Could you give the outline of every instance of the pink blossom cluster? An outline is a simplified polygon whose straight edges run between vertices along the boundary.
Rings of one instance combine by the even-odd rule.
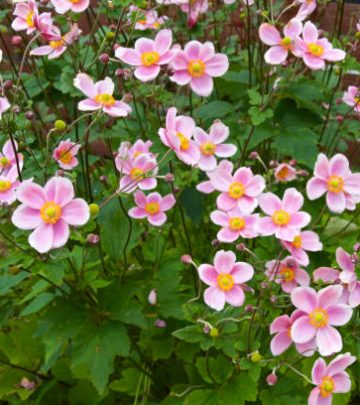
[[[143,10],[137,7],[138,6],[131,5],[129,9],[130,13],[128,15],[129,19],[135,18],[135,29],[142,31],[149,29],[153,30],[157,30],[163,25],[164,25],[168,17],[164,16],[159,18],[157,11],[155,9]]]

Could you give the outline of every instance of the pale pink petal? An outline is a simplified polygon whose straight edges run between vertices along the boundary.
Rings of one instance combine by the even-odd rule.
[[[166,211],[170,209],[175,205],[176,201],[174,195],[170,194],[163,197],[161,203],[160,202],[160,207],[162,211]]]
[[[342,343],[342,339],[340,333],[333,327],[328,325],[328,326],[321,328],[317,328],[316,340],[318,348],[320,355],[324,356],[328,356],[334,353],[340,352],[343,346]]]
[[[42,188],[38,184],[30,182],[24,182],[19,187],[16,192],[18,200],[28,206],[35,209],[39,209],[45,204],[46,200],[45,194]]]
[[[210,216],[212,221],[216,224],[222,226],[227,226],[229,222],[229,218],[227,214],[225,212],[218,210],[211,212]]]
[[[149,223],[150,223],[155,226],[160,226],[164,224],[166,222],[167,218],[166,214],[162,212],[160,212],[154,215],[149,215],[148,218]]]
[[[135,69],[134,73],[135,77],[143,82],[151,81],[157,77],[160,71],[160,66],[156,65],[151,65],[153,66],[140,66]]]
[[[254,274],[254,270],[252,266],[251,265],[244,262],[239,262],[234,264],[232,269],[230,273],[233,277],[235,283],[238,284],[242,284],[248,281],[252,278]]]
[[[237,206],[237,200],[236,200],[232,198],[226,193],[223,193],[218,196],[216,201],[217,205],[218,208],[224,211],[228,211],[231,210]]]
[[[281,315],[283,316],[279,316],[273,320],[270,326],[270,334],[272,334],[280,332],[287,332],[291,325],[291,321],[288,315]]]
[[[317,305],[317,296],[315,290],[309,287],[299,287],[292,291],[291,296],[291,300],[294,306],[303,311],[307,313],[310,313]]]
[[[170,78],[171,80],[181,86],[189,84],[192,78],[190,74],[189,74],[187,70],[177,70],[179,71],[175,71],[173,75]]]
[[[44,253],[49,251],[53,245],[53,225],[51,224],[41,223],[29,236],[29,244],[36,250],[40,253]]]
[[[305,54],[303,57],[304,62],[310,69],[315,70],[319,70],[324,69],[325,65],[325,64],[324,60],[319,57],[309,54]]]
[[[285,332],[281,332],[275,335],[271,341],[270,345],[270,349],[274,357],[275,356],[279,356],[291,346],[292,342],[291,338],[289,336],[287,331]]]
[[[129,216],[133,218],[139,219],[146,218],[148,215],[146,211],[142,208],[138,207],[133,207],[135,208],[131,208],[128,212]]]
[[[190,82],[190,86],[193,91],[200,96],[206,97],[210,95],[213,89],[213,79],[209,76],[205,74],[205,75],[202,76],[198,78],[192,78]]]
[[[339,285],[335,285],[337,286],[329,286],[323,289],[318,292],[318,306],[322,308],[326,308],[337,303],[342,293],[343,287]]]
[[[205,66],[205,71],[207,75],[214,77],[219,77],[225,74],[229,67],[229,63],[228,58],[225,54],[216,54],[210,59],[206,61]]]
[[[97,94],[94,83],[90,76],[87,76],[89,75],[83,73],[79,73],[74,80],[74,86],[84,93],[87,97],[91,98],[95,98]]]
[[[325,377],[327,375],[326,370],[327,366],[325,361],[321,358],[320,358],[315,361],[315,362],[312,369],[312,380],[314,384],[319,385],[321,384],[323,377]]]
[[[334,393],[346,393],[350,391],[351,389],[351,381],[348,375],[344,372],[340,372],[332,376],[332,377],[334,381],[335,388],[334,389]]]
[[[290,188],[285,191],[283,199],[283,209],[290,214],[294,214],[295,212],[299,211],[302,206],[303,206],[304,200],[303,196],[294,188]]]
[[[53,225],[53,239],[52,248],[59,248],[65,245],[67,241],[69,238],[70,233],[68,224],[62,219],[60,219],[57,223]]]
[[[88,221],[90,216],[89,207],[85,200],[80,198],[76,198],[62,207],[62,217],[68,224],[76,226],[85,225]]]
[[[230,251],[226,251],[222,250],[216,253],[214,260],[214,266],[217,272],[222,273],[230,273],[236,261],[236,257],[234,253]]]
[[[81,111],[93,111],[98,110],[102,108],[101,104],[92,99],[88,98],[88,99],[83,100],[78,103],[78,109]]]
[[[116,49],[115,54],[116,57],[125,63],[134,66],[141,66],[142,64],[141,58],[139,53],[134,50],[130,48],[126,48],[120,47]]]
[[[207,305],[212,308],[218,311],[222,310],[224,308],[225,304],[225,296],[224,292],[217,287],[212,286],[212,287],[207,288],[204,293],[204,300]]]
[[[274,223],[271,218],[267,217],[263,218],[260,218],[258,223],[257,226],[259,232],[264,236],[268,236],[274,234],[277,228],[277,227]]]
[[[328,267],[320,267],[313,272],[313,275],[314,281],[322,280],[327,283],[331,283],[339,279],[339,271]]]
[[[274,194],[269,192],[270,193],[265,193],[259,196],[259,205],[263,212],[268,215],[272,215],[275,211],[283,209],[282,208],[282,203],[280,199]]]
[[[344,193],[340,192],[338,193],[328,192],[326,196],[326,202],[329,208],[332,212],[338,213],[342,213],[345,209],[345,197]]]
[[[160,31],[159,31],[155,38],[154,45],[154,50],[157,52],[161,55],[168,51],[170,48],[172,41],[172,31],[169,29],[164,29]]]
[[[327,370],[328,375],[333,376],[333,375],[343,371],[352,364],[356,361],[356,357],[349,354],[350,353],[346,353],[344,354],[340,354],[329,363]]]
[[[300,20],[293,18],[286,24],[284,28],[284,32],[285,36],[287,36],[293,39],[301,34],[303,26]]]
[[[145,52],[151,52],[155,50],[154,47],[154,41],[150,39],[146,38],[141,38],[137,40],[135,44],[135,51],[139,53],[140,55]]]
[[[344,325],[351,319],[353,311],[352,310],[348,305],[340,304],[335,304],[337,305],[332,305],[327,308],[327,312],[329,317],[329,323],[332,325],[339,326]]]
[[[295,227],[299,229],[306,226],[310,223],[311,219],[311,217],[308,213],[304,212],[297,212],[293,214],[292,213],[291,218],[289,224],[291,227]]]
[[[217,236],[218,240],[225,243],[229,243],[233,242],[237,239],[239,238],[240,231],[233,231],[229,228],[222,228],[217,234]]]
[[[70,180],[66,178],[60,177],[52,177],[46,184],[44,187],[44,192],[46,196],[47,201],[53,201],[63,207],[71,201],[74,197],[74,189],[72,184]]]
[[[354,271],[355,267],[354,263],[351,260],[350,254],[349,254],[343,249],[344,248],[338,247],[336,251],[336,258],[337,262],[341,268],[342,270],[346,271],[350,271],[350,272]]]
[[[286,59],[288,55],[288,51],[284,48],[281,46],[276,46],[273,46],[267,50],[264,56],[265,61],[269,64],[276,65],[283,63]]]
[[[327,60],[333,62],[340,61],[344,60],[346,56],[346,52],[342,51],[344,50],[336,49],[332,49],[324,52],[323,57]]]
[[[308,316],[303,316],[296,320],[293,324],[291,328],[291,337],[294,342],[299,343],[305,343],[311,340],[315,335],[317,330],[316,331],[315,327],[310,324]],[[296,291],[296,289],[292,291]]]
[[[344,185],[344,191],[350,194],[360,194],[360,173],[356,173],[348,176],[347,177],[345,180]]]
[[[242,306],[245,300],[245,295],[241,287],[237,285],[234,285],[232,289],[227,291],[225,291],[225,301],[229,303],[231,305],[237,307]]]
[[[342,177],[344,177],[348,175],[350,171],[349,168],[349,162],[347,158],[343,155],[341,154],[337,154],[331,158],[330,163],[329,169],[330,175],[336,175]]]
[[[34,229],[40,225],[42,221],[39,210],[31,208],[24,204],[21,204],[14,212],[12,216],[12,221],[17,228],[25,230]]]
[[[303,38],[306,43],[316,43],[318,39],[318,31],[316,27],[312,22],[309,21],[305,23],[302,34]]]
[[[212,265],[204,264],[203,264],[198,267],[198,271],[200,279],[205,283],[210,286],[217,286],[217,281],[218,273]]]
[[[273,26],[267,23],[262,23],[259,29],[259,36],[262,42],[266,44],[267,45],[271,46],[279,44],[281,40],[281,37],[277,29]]]

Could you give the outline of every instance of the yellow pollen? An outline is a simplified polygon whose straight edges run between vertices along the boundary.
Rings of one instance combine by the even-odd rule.
[[[155,64],[159,61],[160,57],[159,53],[155,51],[150,51],[152,52],[143,52],[141,56],[141,60],[143,65],[146,66],[151,66]]]
[[[0,180],[0,193],[8,191],[11,187],[12,183],[10,181],[6,180]]]
[[[137,167],[130,169],[130,176],[132,180],[140,180],[144,178],[144,174],[143,176],[144,170],[142,169]]]
[[[35,24],[34,23],[33,19],[34,13],[33,11],[30,11],[27,15],[25,20],[29,28],[33,28]]]
[[[160,210],[160,206],[159,203],[155,202],[150,202],[145,205],[145,210],[148,214],[153,215],[157,214]]]
[[[325,327],[328,323],[328,314],[326,310],[322,308],[315,308],[309,315],[310,320],[310,324],[316,328],[321,328]]]
[[[234,182],[230,184],[228,192],[229,196],[234,199],[238,199],[242,197],[245,193],[245,189],[244,185],[240,182]]]
[[[308,43],[308,50],[313,56],[320,57],[324,52],[324,50],[323,46],[314,43],[310,43],[309,45]]]
[[[139,19],[137,22],[142,25],[145,25],[147,22],[147,20],[145,19]]]
[[[134,158],[139,156],[140,155],[144,153],[141,151],[135,151],[133,154],[133,156]]]
[[[201,153],[206,156],[210,156],[214,155],[216,149],[216,145],[210,142],[206,142],[200,146]]]
[[[289,50],[292,48],[292,41],[290,37],[285,37],[281,40],[281,44],[284,49]]]
[[[219,288],[224,291],[228,291],[232,289],[234,285],[234,280],[231,274],[227,273],[220,273],[217,277],[217,283]]]
[[[155,22],[153,25],[154,28],[156,29],[160,28],[160,23],[159,22]]]
[[[293,247],[297,248],[295,249],[300,249],[302,246],[302,239],[300,235],[296,235],[298,236],[295,236],[292,242]]]
[[[9,166],[11,162],[10,161],[7,157],[3,156],[1,157],[0,158],[0,168],[4,168],[3,169]]]
[[[320,393],[323,398],[325,398],[332,394],[335,388],[335,383],[332,377],[328,376],[326,376],[322,378],[322,381],[319,388],[320,388]]]
[[[181,150],[185,151],[189,149],[190,145],[189,144],[189,140],[186,136],[179,132],[177,132],[176,135],[179,138],[180,142],[180,146]]]
[[[276,177],[280,180],[286,180],[289,174],[289,168],[287,166],[283,166],[276,174]]]
[[[188,67],[188,73],[193,77],[198,78],[204,75],[205,73],[206,66],[204,62],[201,60],[197,59],[189,62]]]
[[[49,44],[52,48],[56,49],[64,45],[64,40],[62,39],[60,40],[54,40],[49,42]]]
[[[291,218],[290,214],[287,212],[283,210],[278,210],[274,212],[272,216],[272,219],[275,224],[279,226],[284,226],[288,224]]]
[[[293,269],[286,267],[284,268],[282,268],[279,272],[280,278],[284,281],[289,282],[293,281],[295,277],[295,273]]]
[[[45,223],[49,224],[53,224],[57,223],[61,216],[62,211],[60,206],[52,201],[45,203],[40,210],[40,213],[41,217]]]
[[[80,2],[80,0],[70,0],[71,3],[75,3],[75,4]]]
[[[344,183],[344,181],[342,177],[334,175],[331,175],[327,182],[327,187],[329,191],[335,193],[339,193],[343,191]]]
[[[245,228],[246,223],[244,219],[245,218],[238,217],[234,217],[229,219],[229,226],[231,230],[235,231],[239,231]]]
[[[96,102],[97,102],[105,106],[111,106],[115,104],[115,100],[112,95],[104,93],[102,94],[98,94],[95,98]]]
[[[71,161],[73,156],[72,155],[70,151],[63,151],[65,152],[61,152],[60,155],[59,159],[62,163],[67,164],[69,164]]]

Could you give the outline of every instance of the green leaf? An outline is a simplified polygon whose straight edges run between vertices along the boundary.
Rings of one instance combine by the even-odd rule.
[[[196,390],[192,391],[189,395],[187,395],[184,401],[184,405],[220,405],[216,397],[216,391],[209,389],[198,389],[200,390]],[[223,402],[223,404],[227,404],[229,403]],[[233,402],[234,404],[237,403]]]
[[[220,400],[225,404],[233,404],[242,405],[249,401],[256,401],[257,397],[257,384],[246,374],[241,374],[236,377],[232,380],[224,384],[217,392],[217,396],[220,402]]]
[[[217,119],[225,117],[233,112],[233,104],[223,101],[217,100],[216,101],[212,101],[198,108],[194,112],[194,116],[205,121],[212,121],[216,118]]]
[[[54,294],[47,292],[45,292],[40,294],[28,305],[24,309],[20,314],[20,316],[24,316],[29,315],[33,313],[35,313],[39,311],[50,303],[55,298]]]
[[[139,395],[143,395],[145,386],[144,383],[144,378],[147,375],[136,368],[129,368],[122,371],[122,379],[114,380],[109,386],[110,390],[118,392],[122,392],[132,396]]]
[[[200,342],[200,341],[204,340],[204,333],[201,328],[197,325],[192,325],[194,326],[188,326],[184,328],[177,330],[172,333],[173,336],[179,339],[184,340],[187,342],[192,343]]]
[[[0,296],[7,294],[12,288],[16,286],[20,283],[27,277],[30,275],[26,272],[20,272],[16,275],[12,274],[6,270],[0,275]]]
[[[273,117],[273,110],[269,108],[263,111],[258,107],[257,106],[253,106],[249,108],[249,113],[251,117],[252,124],[256,126],[261,124],[267,120],[269,118]]]
[[[261,100],[262,100],[260,93],[256,90],[255,89],[251,89],[247,91],[247,92],[249,96],[251,106],[252,105],[257,106],[261,104]]]
[[[200,225],[202,216],[204,209],[204,204],[205,198],[203,194],[199,192],[194,188],[185,188],[180,196],[180,200],[181,204],[184,208],[186,213],[192,220],[196,225]]]

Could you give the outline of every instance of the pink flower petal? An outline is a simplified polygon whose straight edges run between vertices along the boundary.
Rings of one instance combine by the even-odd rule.
[[[45,204],[46,200],[45,194],[42,188],[38,184],[30,182],[23,182],[17,190],[16,195],[17,193],[17,199],[21,202],[30,207],[35,209],[39,209]]]
[[[60,219],[57,223],[53,225],[53,239],[52,248],[59,248],[65,245],[69,238],[70,233],[68,224],[62,219]]]
[[[202,76],[198,78],[192,78],[190,82],[190,86],[193,91],[200,96],[206,97],[210,95],[213,89],[213,79],[209,76],[205,74],[205,75]]]
[[[291,214],[293,214],[300,210],[301,207],[303,206],[304,200],[303,196],[294,188],[290,188],[285,191],[283,199],[283,209],[287,212]]]
[[[90,76],[87,76],[89,75],[83,73],[79,73],[74,80],[74,86],[84,93],[88,98],[93,99],[97,94],[94,83]]]
[[[340,304],[335,304],[337,305],[332,305],[327,308],[327,312],[329,317],[329,323],[332,325],[339,326],[344,325],[351,319],[353,311],[352,310],[348,305]]]
[[[314,384],[319,385],[321,384],[323,377],[327,376],[326,370],[327,366],[325,361],[321,358],[320,358],[315,361],[315,362],[312,369],[312,380]]]
[[[207,75],[214,77],[219,77],[225,74],[229,67],[229,63],[228,58],[225,54],[216,54],[210,59],[205,62],[205,71]]]
[[[71,201],[74,197],[74,189],[72,184],[70,180],[66,178],[60,177],[52,177],[46,184],[44,187],[44,192],[46,196],[47,201],[52,201],[59,205],[63,207]]]
[[[231,305],[235,307],[237,307],[242,306],[245,300],[245,295],[241,287],[237,285],[234,285],[232,289],[227,291],[225,291],[225,301],[229,303]]]
[[[284,48],[281,46],[276,46],[273,46],[267,50],[264,56],[266,63],[273,65],[277,65],[283,63],[286,59],[288,55],[288,51]]]
[[[252,266],[244,262],[239,262],[234,264],[232,269],[230,273],[233,277],[235,283],[238,284],[242,284],[248,281],[252,278],[254,274],[254,270]]]
[[[85,200],[80,198],[76,198],[70,202],[65,205],[62,209],[62,217],[68,224],[76,226],[80,226],[86,224],[88,221],[90,216],[89,207]]]
[[[356,357],[349,354],[350,353],[346,353],[344,354],[340,354],[329,363],[327,370],[328,375],[332,376],[343,371],[352,364],[356,361]]]
[[[154,215],[149,215],[148,218],[149,223],[150,223],[155,226],[160,226],[164,224],[166,222],[167,218],[166,214],[162,212],[160,212]]]
[[[142,64],[140,56],[140,54],[134,50],[130,48],[126,48],[120,47],[116,49],[115,54],[116,57],[125,63],[134,66],[141,66]]]
[[[204,293],[204,300],[207,305],[212,308],[218,311],[222,310],[224,308],[225,304],[225,296],[224,292],[217,287],[212,286],[212,287],[207,288]]]
[[[299,287],[292,291],[291,296],[291,300],[294,306],[303,311],[306,313],[310,313],[313,309],[317,307],[317,297],[316,293],[312,288],[308,287]]]
[[[308,43],[316,43],[318,39],[318,31],[316,27],[312,22],[308,21],[309,22],[306,22],[304,26],[302,35],[305,42]]]
[[[259,196],[259,205],[263,212],[266,214],[271,216],[275,211],[283,209],[282,208],[282,204],[281,200],[274,194],[269,192],[263,194]]]
[[[216,254],[214,260],[214,266],[217,272],[222,273],[230,273],[236,261],[236,257],[234,253],[230,251],[227,252],[223,250],[216,252]]]
[[[271,46],[279,44],[281,40],[281,37],[277,29],[273,26],[267,23],[262,23],[259,29],[259,36],[262,42],[266,44],[267,45]]]
[[[321,328],[317,328],[316,340],[319,352],[321,356],[328,356],[334,353],[340,352],[343,346],[342,343],[342,339],[340,333],[333,327],[328,325],[328,326]]]
[[[147,82],[152,80],[156,78],[160,72],[160,66],[156,65],[151,65],[153,66],[140,66],[135,69],[134,74],[136,78],[143,82]]]
[[[282,354],[284,352],[291,346],[292,342],[291,338],[288,336],[288,332],[287,331],[285,332],[281,332],[274,336],[270,344],[270,349],[273,356],[278,356]]]
[[[329,208],[332,212],[338,213],[342,213],[345,209],[345,197],[344,193],[340,192],[338,193],[328,192],[326,196],[326,202]]]
[[[53,237],[54,233],[52,224],[41,223],[29,236],[29,244],[36,250],[40,253],[44,253],[49,251],[53,245]]]
[[[203,264],[198,267],[198,271],[200,279],[205,283],[210,286],[217,286],[217,281],[218,273],[215,269],[213,265]]]
[[[155,38],[154,45],[154,50],[157,52],[161,55],[168,51],[170,48],[172,41],[172,31],[169,29],[164,29],[160,31],[159,31]]]
[[[293,324],[291,328],[291,337],[294,342],[299,343],[305,343],[311,340],[315,335],[317,330],[310,324],[308,316],[303,316],[296,320]],[[296,289],[292,291],[296,291]]]
[[[12,216],[12,221],[17,228],[25,230],[34,229],[40,225],[42,221],[39,210],[31,208],[24,204],[21,204],[14,212]]]

